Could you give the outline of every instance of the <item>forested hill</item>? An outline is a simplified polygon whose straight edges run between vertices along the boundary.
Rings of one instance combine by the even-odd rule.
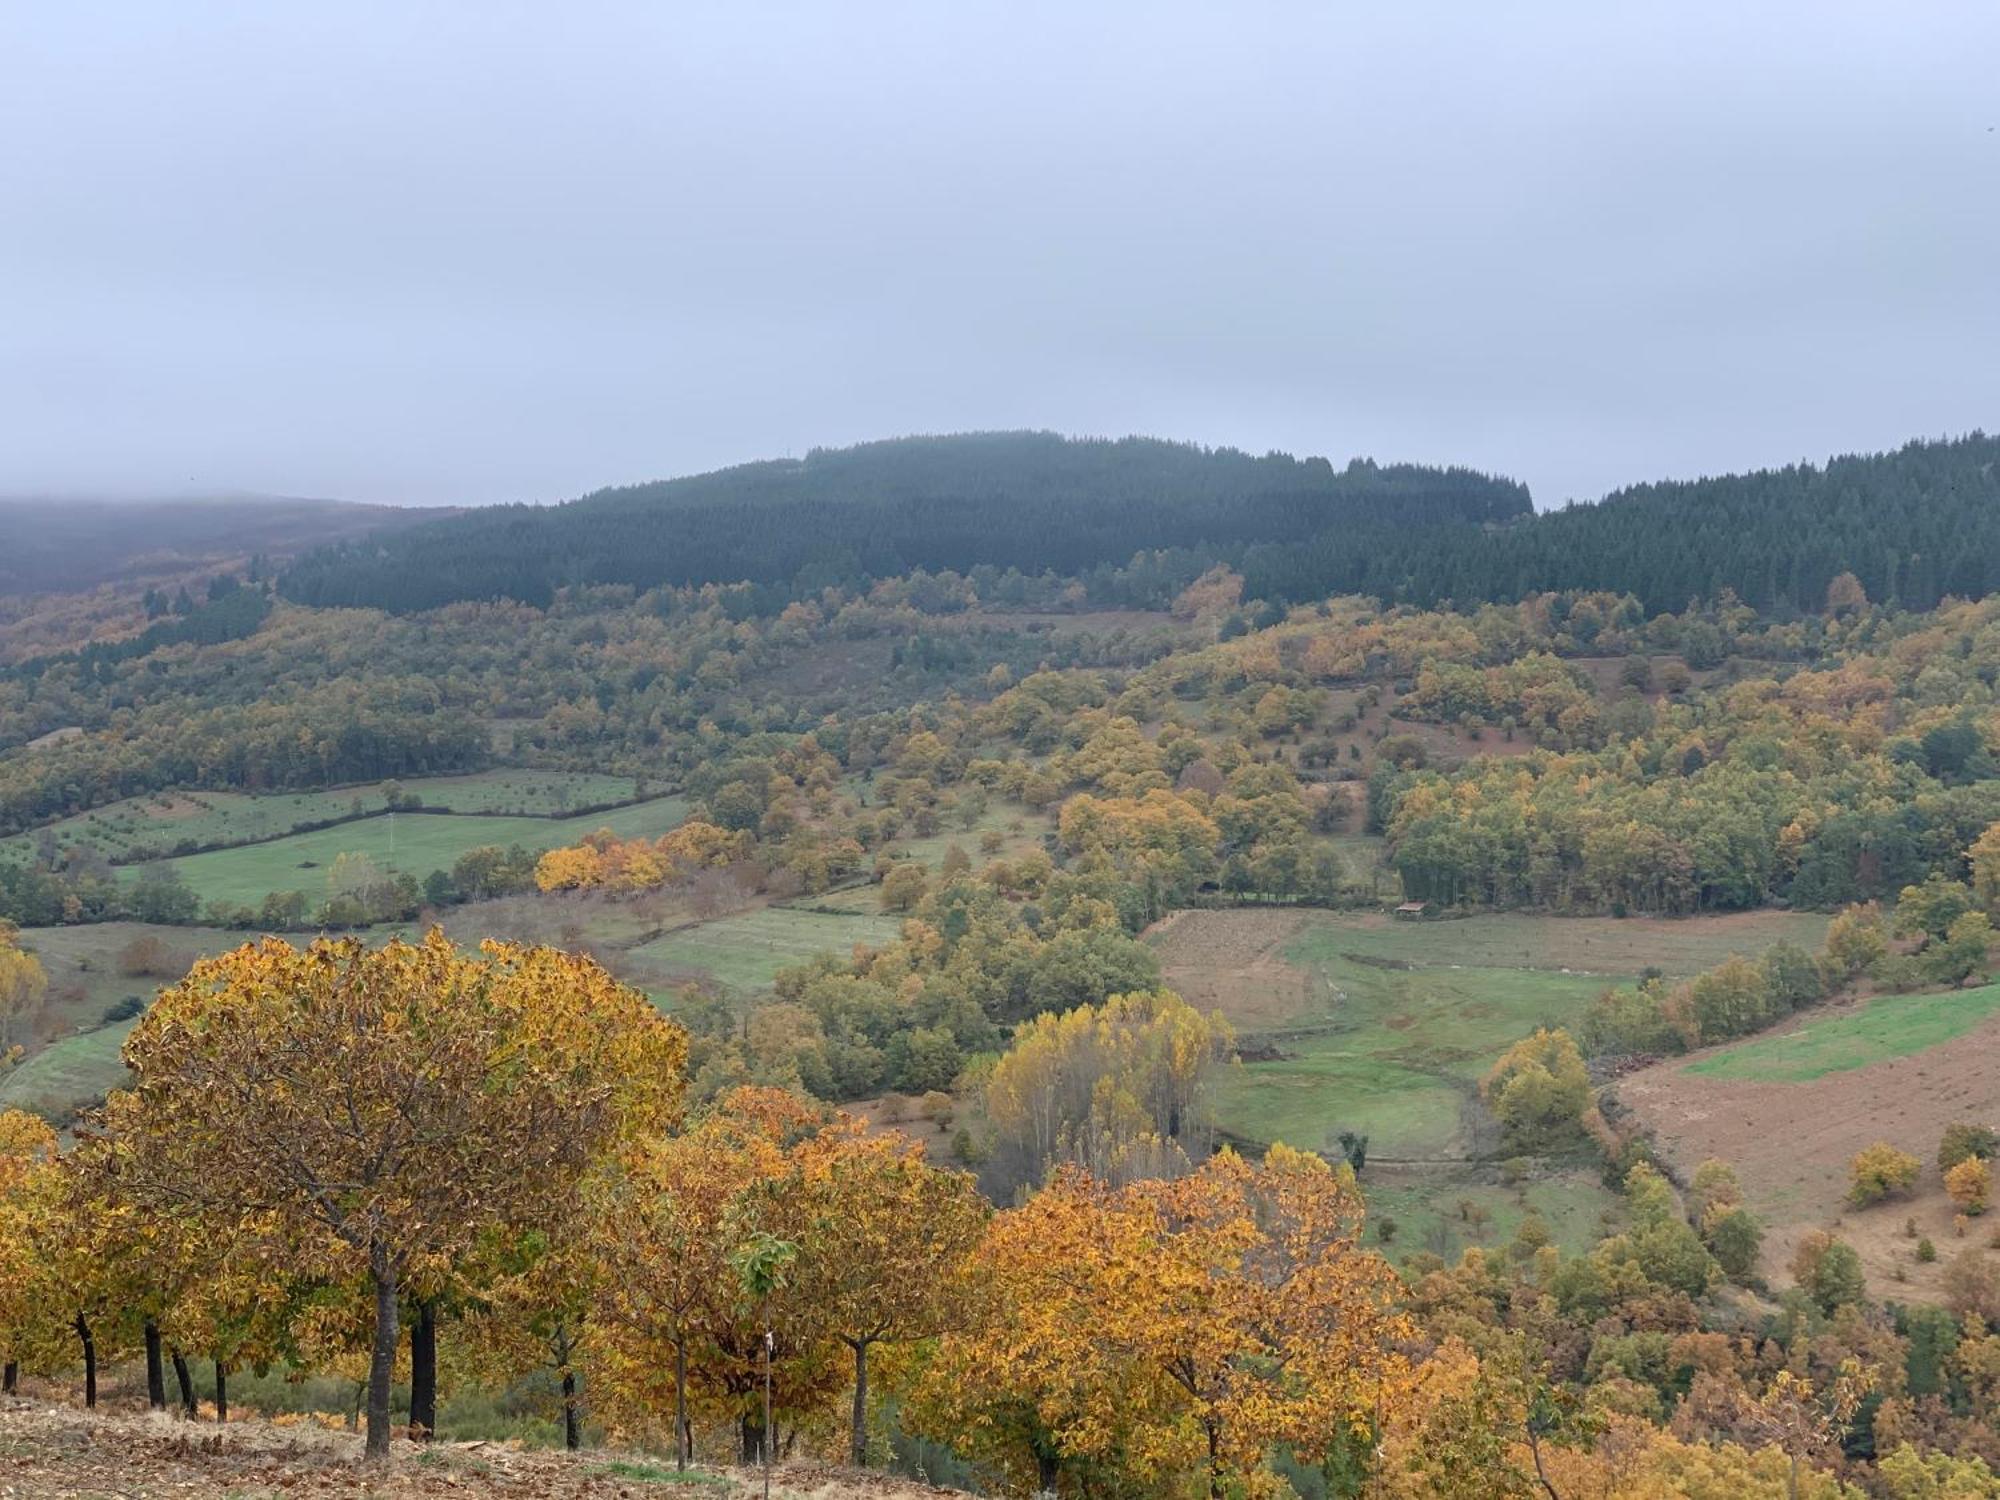
[[[414,611],[461,599],[511,598],[542,605],[564,584],[755,583],[753,607],[766,613],[821,588],[928,570],[1014,569],[1081,577],[1099,602],[1157,605],[1215,561],[1241,569],[1247,598],[1296,603],[1349,592],[1428,606],[1514,600],[1532,592],[1601,589],[1634,594],[1654,613],[1732,592],[1764,613],[1816,612],[1833,577],[1851,571],[1873,599],[1928,610],[1948,595],[1977,598],[2000,589],[2000,439],[1981,434],[1748,474],[1633,486],[1596,503],[1534,516],[1524,487],[1472,471],[1244,454],[1152,440],[1077,441],[1037,432],[897,439],[593,494],[557,507],[495,507],[315,550],[283,576],[283,593],[301,603]],[[1127,569],[1139,552],[1168,554]]]
[[[975,566],[1075,574],[1125,562],[1142,549],[1178,549],[1232,559],[1253,545],[1317,546],[1353,557],[1401,532],[1471,531],[1531,513],[1524,486],[1470,471],[1354,462],[1339,470],[1323,459],[1261,456],[1147,439],[1071,440],[1047,433],[991,433],[892,440],[593,494],[555,507],[501,506],[310,554],[285,574],[282,591],[297,602],[326,606],[365,605],[406,612],[458,600],[507,597],[541,604],[566,583],[613,583],[640,586],[750,581],[775,598],[922,569],[968,571]]]
[[[1375,561],[1376,579],[1350,579],[1345,586],[1427,605],[1517,599],[1532,591],[1605,589],[1635,594],[1650,612],[1681,610],[1693,599],[1715,599],[1726,588],[1763,613],[1814,612],[1825,606],[1827,584],[1842,571],[1855,573],[1872,599],[1919,610],[1932,609],[1946,594],[1975,599],[2000,590],[2000,439],[1977,433],[1956,440],[1912,443],[1892,452],[1689,482],[1644,484],[1489,535],[1413,538]],[[1256,555],[1246,570],[1246,596],[1292,599],[1314,598],[1329,561],[1305,551]]]

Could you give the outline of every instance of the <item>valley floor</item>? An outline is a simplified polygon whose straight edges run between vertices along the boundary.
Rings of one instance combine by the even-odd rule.
[[[270,1500],[280,1497],[369,1497],[373,1500],[415,1500],[441,1496],[496,1500],[500,1497],[607,1500],[700,1495],[715,1500],[761,1494],[761,1477],[749,1471],[712,1471],[679,1483],[659,1461],[603,1449],[571,1454],[482,1442],[419,1447],[399,1442],[390,1464],[378,1472],[362,1466],[359,1437],[308,1423],[281,1425],[259,1420],[233,1421],[221,1427],[162,1415],[94,1412],[26,1399],[0,1399],[0,1496],[12,1500],[147,1500],[167,1496]],[[771,1494],[784,1500],[906,1500],[960,1494],[888,1476],[788,1463],[776,1469]]]

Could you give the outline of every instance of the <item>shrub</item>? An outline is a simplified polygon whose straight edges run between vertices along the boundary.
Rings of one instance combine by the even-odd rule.
[[[129,995],[115,1002],[104,1011],[102,1019],[103,1024],[110,1025],[132,1019],[142,1014],[146,1007],[145,999],[137,995]]]
[[[1516,1151],[1541,1151],[1573,1143],[1580,1135],[1582,1116],[1590,1101],[1590,1079],[1577,1047],[1566,1031],[1541,1029],[1511,1048],[1494,1067],[1480,1086],[1482,1094]]]
[[[1883,1142],[1876,1142],[1860,1152],[1851,1162],[1851,1184],[1847,1197],[1852,1206],[1864,1207],[1909,1190],[1916,1182],[1922,1166],[1917,1158]]]
[[[1745,1283],[1755,1274],[1763,1234],[1753,1216],[1745,1209],[1737,1207],[1718,1216],[1708,1230],[1707,1238],[1709,1250],[1730,1280],[1739,1284]]]
[[[1937,1163],[1941,1176],[1969,1157],[1989,1159],[2000,1153],[2000,1134],[1985,1126],[1971,1123],[1956,1123],[1945,1128],[1937,1152]]]
[[[1958,1253],[1947,1267],[1944,1276],[1943,1296],[1945,1305],[1960,1317],[1974,1315],[1990,1324],[2000,1322],[2000,1265],[1977,1248],[1969,1247]]]
[[[1791,1270],[1796,1281],[1822,1311],[1831,1314],[1842,1306],[1858,1304],[1864,1300],[1866,1293],[1865,1279],[1859,1255],[1853,1248],[1826,1231],[1810,1232],[1802,1241],[1791,1263]]]
[[[1935,1262],[1937,1258],[1937,1252],[1933,1242],[1927,1236],[1919,1239],[1918,1243],[1915,1249],[1915,1258],[1921,1263],[1929,1264]]]
[[[1960,1161],[1944,1174],[1944,1185],[1953,1202],[1964,1215],[1976,1216],[1986,1211],[1991,1190],[1991,1172],[1987,1160],[1977,1156],[1969,1156]]]

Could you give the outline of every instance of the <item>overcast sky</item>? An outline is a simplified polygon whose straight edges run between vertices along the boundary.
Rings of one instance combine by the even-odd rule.
[[[596,487],[899,433],[1009,427],[1161,435],[1254,449],[1473,464],[1527,480],[1543,506],[1652,476],[1693,476],[2000,423],[2000,4],[1966,3],[1470,4],[865,3],[243,3],[0,0],[0,492],[251,490],[418,504],[562,498]]]

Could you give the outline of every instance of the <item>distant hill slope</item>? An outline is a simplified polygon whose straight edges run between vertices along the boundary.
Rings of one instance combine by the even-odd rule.
[[[1813,612],[1824,608],[1828,583],[1841,572],[1855,573],[1872,599],[1930,610],[1946,595],[1975,599],[2000,590],[2000,438],[1976,432],[1960,439],[1911,443],[1897,450],[1716,478],[1636,485],[1598,502],[1552,512],[1492,535],[1447,534],[1401,540],[1376,561],[1381,576],[1401,586],[1380,591],[1424,605],[1517,599],[1534,590],[1605,589],[1635,594],[1650,611],[1675,611],[1728,589],[1761,612]],[[1246,569],[1247,596],[1308,599],[1329,561],[1309,548],[1257,554]]]
[[[5,529],[6,545],[0,548],[0,595],[36,595],[84,590],[105,582],[146,583],[237,563],[259,554],[278,562],[322,544],[438,518],[439,512],[311,499],[233,497],[137,501],[49,498],[0,499],[0,529]]]
[[[785,595],[921,569],[968,571],[977,566],[1075,574],[1125,562],[1142,549],[1194,549],[1230,556],[1258,543],[1289,547],[1332,537],[1349,557],[1392,530],[1470,529],[1523,516],[1532,508],[1524,486],[1467,470],[1353,463],[1340,470],[1320,458],[1263,457],[1149,439],[1069,440],[1053,434],[1013,432],[897,439],[593,494],[560,506],[486,508],[384,537],[319,549],[284,574],[281,590],[299,603],[416,610],[462,599],[509,597],[540,604],[566,583],[615,583],[640,587],[748,581]]]

